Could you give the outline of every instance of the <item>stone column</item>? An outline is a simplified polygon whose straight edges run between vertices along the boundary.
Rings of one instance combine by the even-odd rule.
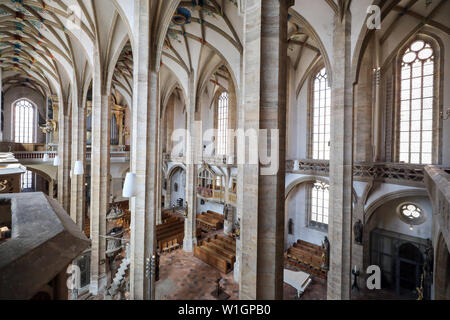
[[[70,183],[71,161],[71,121],[68,112],[67,102],[60,97],[59,99],[60,103],[58,118],[59,127],[58,130],[59,137],[58,154],[60,158],[60,165],[58,168],[58,201],[68,214],[70,211]]]
[[[353,167],[353,112],[351,66],[351,17],[349,12],[344,14],[342,21],[338,16],[335,16],[334,45],[334,56],[332,86],[331,138],[330,179],[330,210],[329,231],[331,251],[330,258],[330,270],[328,274],[328,300],[350,299],[351,280],[352,228],[352,190],[353,179],[352,175]]]
[[[357,162],[369,162],[373,161],[374,147],[372,135],[373,133],[372,126],[373,122],[372,118],[372,107],[373,101],[372,88],[374,83],[373,60],[372,56],[373,48],[373,43],[370,43],[362,59],[362,63],[359,76],[358,81],[354,88],[355,94],[354,124],[355,128],[354,141],[354,160]]]
[[[52,178],[51,181],[49,183],[49,197],[53,199],[54,197],[54,181]]]
[[[110,120],[111,114],[109,106],[109,93],[102,75],[102,70],[99,63],[96,63],[94,68],[93,83],[92,130],[91,182],[91,206],[90,211],[92,251],[91,252],[91,277],[90,292],[95,295],[103,293],[107,286],[106,263],[106,215],[109,207],[110,195]]]
[[[136,173],[137,196],[131,200],[132,230],[130,241],[131,245],[130,288],[131,299],[135,300],[154,299],[155,295],[154,279],[150,279],[145,276],[145,259],[150,259],[156,250],[155,232],[157,200],[157,181],[158,159],[157,155],[159,135],[158,81],[158,73],[151,69],[152,46],[150,32],[151,28],[150,17],[150,2],[146,0],[135,0],[135,36],[134,40],[135,48],[133,53],[134,59],[134,88],[132,124],[131,163],[131,172]]]
[[[245,146],[245,153],[248,155],[253,153],[266,152],[264,146],[273,147],[278,153],[278,160],[272,152],[272,166],[275,166],[275,172],[264,165],[250,163],[248,156],[245,163],[239,165],[239,175],[243,177],[243,187],[238,194],[242,220],[241,225],[241,249],[242,255],[240,263],[240,299],[283,299],[283,284],[284,218],[285,154],[286,69],[287,49],[287,29],[288,9],[294,2],[287,0],[252,0],[246,2],[244,28],[245,45],[244,50],[244,96],[243,119],[240,123],[246,131],[264,129],[268,130],[268,136],[262,136],[259,144],[256,145],[247,140]],[[271,135],[272,131],[279,132],[278,138]]]
[[[1,112],[2,112],[3,94],[3,81],[2,83],[3,77],[3,71],[1,67],[0,69],[0,141],[3,141],[3,130],[1,129],[2,125]]]
[[[202,132],[200,122],[196,121],[196,100],[195,77],[193,70],[192,69],[189,77],[188,100],[186,103],[187,117],[186,156],[186,200],[188,204],[188,215],[185,221],[185,236],[183,244],[183,248],[185,252],[193,252],[194,247],[197,243],[196,232],[197,197],[197,192],[198,160],[198,156],[202,154],[202,152],[198,150]]]
[[[157,136],[157,143],[156,158],[157,156],[156,165],[156,183],[157,181],[156,190],[157,194],[156,195],[156,212],[155,210],[156,218],[156,225],[160,225],[162,222],[162,182],[163,176],[162,172],[163,156],[162,150],[163,148],[162,143],[163,139],[162,136],[163,132],[161,123],[162,119],[158,117],[159,121],[157,124],[158,135]],[[156,96],[160,98],[160,77],[158,73],[157,81],[157,85]],[[161,110],[160,102],[161,103],[159,98],[156,100],[157,104],[157,109]],[[160,117],[159,111],[158,116]]]
[[[383,127],[382,123],[383,119],[383,113],[381,101],[382,94],[381,85],[381,53],[379,35],[379,31],[375,29],[374,46],[374,63],[375,69],[374,73],[373,100],[373,112],[374,116],[373,127],[373,136],[374,152],[373,161],[383,161],[382,153],[383,144],[382,146]]]
[[[86,155],[85,124],[85,109],[83,105],[81,91],[74,89],[78,86],[74,84],[74,88],[72,95],[72,142],[71,146],[72,160],[72,169],[75,165],[75,162],[79,160],[83,161],[84,167],[86,167]],[[85,189],[85,175],[81,175],[77,176],[73,176],[71,180],[71,187],[70,214],[73,221],[83,230],[84,226]]]

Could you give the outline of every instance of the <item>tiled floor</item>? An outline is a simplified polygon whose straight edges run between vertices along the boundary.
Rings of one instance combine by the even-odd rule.
[[[225,275],[192,255],[191,253],[186,253],[182,250],[178,250],[171,253],[165,254],[161,256],[160,264],[160,279],[156,286],[156,294],[157,300],[215,300],[211,293],[216,287],[216,279],[223,278],[222,286],[227,294],[230,295],[230,300],[237,300],[239,292],[238,284],[233,280],[233,271]],[[326,300],[326,280],[315,278],[303,296],[301,300]],[[290,286],[284,283],[284,300],[295,300],[297,296],[297,290]],[[294,271],[295,268],[288,267]]]
[[[216,283],[217,279],[222,278],[222,287],[227,294],[230,295],[230,300],[238,300],[238,285],[233,278],[233,271],[225,275],[202,261],[194,257],[192,253],[186,253],[182,250],[176,250],[174,252],[162,255],[160,259],[160,279],[156,285],[156,296],[157,300],[216,300],[211,294],[216,287]]]
[[[327,300],[327,283],[325,279],[321,279],[314,276],[312,281],[303,295],[301,300]],[[285,283],[284,286],[284,300],[297,300],[297,290],[291,286]],[[286,264],[284,268],[294,271],[301,271],[300,269],[292,265]]]

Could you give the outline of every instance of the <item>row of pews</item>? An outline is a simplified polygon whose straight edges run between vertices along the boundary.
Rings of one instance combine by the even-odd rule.
[[[156,226],[156,232],[157,246],[160,252],[165,252],[180,248],[183,244],[185,227],[184,224],[184,219],[166,214],[162,216],[163,222],[162,224]],[[201,237],[201,232],[200,228],[197,228],[197,237]]]
[[[236,242],[234,239],[227,236],[219,235],[215,235],[214,237],[204,240],[198,245],[194,247],[194,256],[217,269],[221,272],[226,274],[233,270],[236,259]]]
[[[207,211],[205,214],[205,212],[201,214],[197,214],[197,223],[201,228],[206,230],[207,231],[216,231],[222,229],[224,224],[224,219],[223,215],[220,214],[212,211]]]
[[[327,278],[327,271],[322,269],[323,262],[322,258],[323,254],[323,250],[321,246],[313,244],[300,240],[298,240],[293,246],[289,248],[285,254],[285,262],[295,266],[306,272],[314,275],[320,278]]]

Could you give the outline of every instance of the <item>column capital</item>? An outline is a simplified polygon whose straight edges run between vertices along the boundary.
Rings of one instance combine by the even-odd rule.
[[[294,6],[295,4],[295,0],[280,0],[282,1],[286,1],[286,3],[288,7],[288,8]]]

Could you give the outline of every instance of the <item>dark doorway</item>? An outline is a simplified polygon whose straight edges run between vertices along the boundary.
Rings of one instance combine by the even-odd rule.
[[[421,279],[424,261],[422,254],[419,248],[414,245],[410,243],[406,243],[401,245],[399,249],[398,259],[397,278],[397,293],[402,295],[410,293],[415,294],[416,288],[421,286]]]

